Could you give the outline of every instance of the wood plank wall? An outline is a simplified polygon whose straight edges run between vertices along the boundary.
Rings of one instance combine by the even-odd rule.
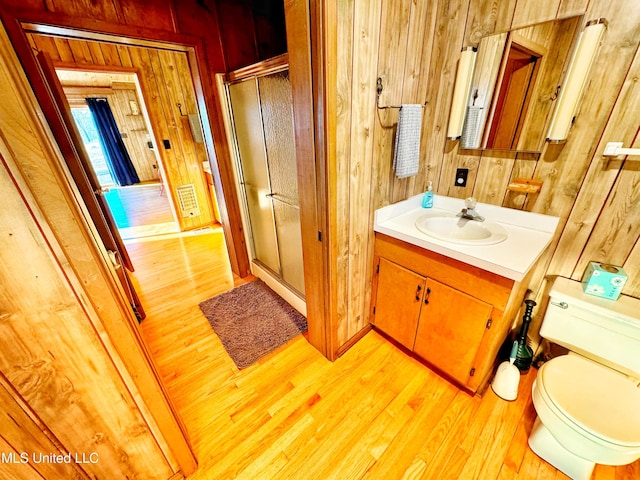
[[[86,212],[78,202],[77,191],[68,188],[70,180],[60,166],[60,153],[44,123],[43,116],[4,30],[0,28],[0,187],[3,195],[3,206],[0,210],[0,261],[3,267],[0,273],[0,382],[3,398],[10,397],[11,401],[3,402],[3,426],[8,412],[22,433],[12,427],[2,430],[3,440],[16,452],[64,454],[97,454],[99,462],[56,469],[61,478],[170,478],[183,467],[185,472],[195,470],[195,462],[162,391],[136,330],[129,328],[137,322],[125,305],[124,295],[113,288],[115,271],[105,268],[106,251],[95,248]],[[53,468],[35,467],[46,478],[56,477]],[[1,464],[2,478],[13,478]]]
[[[68,103],[72,107],[82,108],[87,106],[85,99],[93,97],[102,97],[107,98],[123,141],[130,156],[132,162],[141,182],[159,181],[159,171],[153,151],[147,147],[147,141],[151,138],[143,116],[140,110],[141,104],[137,95],[135,83],[116,81],[107,81],[107,85],[94,88],[88,83],[84,86],[69,87],[67,82],[61,80]],[[134,102],[137,107],[137,113],[133,113],[131,102]]]
[[[30,32],[28,37],[34,49],[48,53],[56,67],[107,71],[112,68],[137,72],[152,128],[156,136],[155,144],[162,161],[163,172],[177,212],[181,230],[187,230],[211,224],[214,220],[212,201],[202,167],[202,162],[207,161],[207,155],[203,144],[194,142],[190,128],[187,113],[197,113],[195,94],[187,57],[184,52],[112,44],[100,42],[60,38]],[[176,188],[186,184],[194,184],[201,215],[183,218],[180,214]],[[171,149],[163,148],[163,139],[170,140]]]
[[[338,284],[339,296],[345,299],[333,327],[341,345],[368,324],[366,310],[370,296],[373,237],[373,212],[379,207],[422,193],[431,179],[437,193],[458,197],[475,196],[479,201],[562,217],[560,232],[534,274],[530,286],[543,301],[547,280],[559,275],[580,279],[587,261],[594,260],[622,265],[631,276],[623,293],[640,298],[640,221],[640,162],[607,161],[600,156],[607,141],[623,141],[625,146],[640,144],[638,116],[633,114],[640,106],[639,72],[640,4],[631,0],[509,0],[460,0],[417,2],[410,0],[353,0],[337,2],[337,142],[336,163],[341,170],[330,194],[337,199],[336,217],[345,218],[337,232],[331,263],[338,266],[339,274],[331,280]],[[462,47],[476,44],[483,35],[583,13],[586,20],[605,17],[610,23],[592,71],[576,121],[565,145],[545,145],[540,154],[459,150],[456,143],[445,138],[457,61]],[[398,180],[391,170],[397,112],[375,110],[375,81],[380,75],[385,87],[380,99],[380,105],[429,102],[423,117],[420,172],[414,178]],[[536,178],[544,181],[541,193],[527,196],[506,191],[507,184],[514,177]],[[469,168],[467,188],[453,187],[456,168]],[[543,309],[542,305],[533,328],[535,334]]]

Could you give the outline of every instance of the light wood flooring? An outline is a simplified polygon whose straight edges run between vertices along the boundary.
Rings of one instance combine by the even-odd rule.
[[[136,267],[135,279],[148,315],[141,327],[174,402],[184,422],[200,466],[188,480],[253,479],[483,479],[564,479],[568,478],[530,452],[526,440],[535,416],[529,394],[535,371],[522,378],[518,401],[505,403],[489,389],[482,398],[469,396],[372,331],[333,364],[324,358],[300,336],[256,364],[239,372],[198,309],[198,303],[241,282],[230,273],[222,235],[219,229],[213,233],[167,236],[126,242]],[[624,467],[598,466],[593,478],[597,480],[640,479],[640,462]]]
[[[121,236],[125,239],[149,236],[160,233],[170,233],[179,231],[178,225],[174,218],[166,191],[161,183],[143,183],[125,187],[113,187],[104,194]]]

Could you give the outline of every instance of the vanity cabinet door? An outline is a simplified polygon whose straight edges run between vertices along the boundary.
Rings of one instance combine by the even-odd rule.
[[[421,305],[424,298],[425,284],[426,278],[383,258],[380,258],[377,285],[377,293],[373,325],[409,349],[413,349],[414,342]]]
[[[442,371],[463,384],[467,384],[478,349],[485,333],[492,310],[492,305],[427,277],[424,303],[420,316],[414,348],[414,352]]]

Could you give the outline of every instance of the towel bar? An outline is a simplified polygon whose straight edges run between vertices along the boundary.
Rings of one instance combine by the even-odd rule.
[[[376,106],[379,109],[399,109],[403,107],[399,106],[395,106],[393,105],[385,106],[380,106],[379,103],[380,96],[383,90],[382,79],[381,77],[378,77],[376,83],[376,89],[377,93]],[[426,102],[422,105],[423,108],[426,107],[428,102],[424,101]]]

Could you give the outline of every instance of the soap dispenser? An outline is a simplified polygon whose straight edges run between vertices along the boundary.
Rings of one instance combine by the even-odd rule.
[[[422,202],[422,207],[425,208],[432,208],[433,206],[433,194],[432,181],[429,181],[428,189],[427,190],[424,194]]]

